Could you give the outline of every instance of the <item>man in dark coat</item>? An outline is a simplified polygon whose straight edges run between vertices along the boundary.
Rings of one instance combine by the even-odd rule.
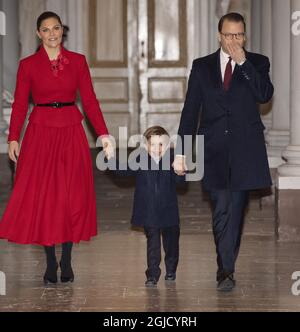
[[[269,77],[270,64],[267,57],[245,51],[244,47],[246,26],[244,19],[239,13],[229,13],[221,18],[219,25],[219,40],[222,46],[218,51],[205,57],[194,60],[189,82],[188,90],[182,114],[178,133],[184,141],[184,135],[204,135],[204,176],[203,181],[204,189],[209,192],[213,207],[213,230],[217,253],[218,272],[217,272],[218,290],[225,291],[231,290],[236,285],[233,275],[240,244],[245,208],[247,204],[249,191],[271,186],[271,180],[263,132],[265,128],[261,120],[259,110],[259,104],[266,103],[272,98],[274,88]],[[179,176],[185,174],[185,156],[178,153],[175,158],[174,167],[175,171]]]

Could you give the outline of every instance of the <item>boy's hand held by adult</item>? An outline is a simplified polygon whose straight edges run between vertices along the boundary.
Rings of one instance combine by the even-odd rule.
[[[187,168],[186,162],[185,160],[185,156],[176,155],[176,156],[172,165],[176,174],[180,176],[184,176],[186,174]]]
[[[102,137],[101,139],[104,152],[107,159],[109,160],[114,157],[115,153],[115,151],[114,153],[115,148],[113,143],[109,137]]]

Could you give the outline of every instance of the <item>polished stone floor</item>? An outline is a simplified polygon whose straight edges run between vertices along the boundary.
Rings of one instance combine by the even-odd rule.
[[[73,262],[76,278],[74,284],[50,286],[45,287],[42,282],[42,276],[45,268],[44,253],[41,247],[17,245],[0,240],[0,270],[6,274],[6,296],[0,296],[0,311],[65,311],[138,312],[143,311],[154,312],[158,311],[175,312],[232,311],[300,311],[300,297],[293,295],[291,289],[293,284],[292,275],[294,271],[300,271],[300,243],[277,243],[274,231],[274,206],[271,200],[265,200],[261,207],[258,193],[253,194],[249,205],[243,239],[236,271],[237,286],[232,293],[220,293],[216,291],[215,274],[216,269],[214,244],[212,236],[209,203],[199,184],[194,182],[185,190],[179,191],[179,200],[181,217],[180,260],[176,283],[167,283],[163,280],[164,270],[162,266],[162,277],[155,289],[144,288],[145,272],[146,241],[143,232],[130,229],[130,220],[134,183],[133,179],[123,178],[119,179],[95,169],[95,183],[97,198],[99,225],[99,235],[90,242],[74,246]],[[10,193],[10,174],[4,157],[0,155],[0,217],[3,212]]]

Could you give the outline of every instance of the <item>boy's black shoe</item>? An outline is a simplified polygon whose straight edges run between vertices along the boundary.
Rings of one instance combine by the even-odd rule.
[[[175,281],[176,277],[176,274],[174,273],[169,273],[165,275],[165,280],[168,281]]]
[[[151,277],[147,279],[145,283],[146,286],[149,287],[153,287],[157,285],[157,280],[155,278],[151,278]]]

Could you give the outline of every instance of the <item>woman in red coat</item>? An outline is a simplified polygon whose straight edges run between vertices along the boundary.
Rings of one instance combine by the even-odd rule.
[[[17,164],[14,188],[0,224],[0,237],[19,244],[37,244],[45,246],[47,261],[47,267],[44,277],[45,283],[56,283],[58,265],[55,253],[55,244],[62,244],[62,255],[60,263],[62,282],[74,281],[74,276],[71,265],[71,253],[73,242],[78,243],[82,240],[88,241],[97,234],[96,204],[91,160],[88,142],[82,124],[83,116],[75,104],[76,94],[79,89],[84,110],[98,135],[101,139],[107,156],[113,153],[111,144],[108,138],[108,131],[93,88],[88,66],[84,56],[64,49],[62,42],[63,29],[61,20],[57,14],[45,11],[37,20],[37,33],[42,42],[38,52],[20,61],[17,77],[17,81],[8,138],[10,158]],[[29,118],[29,123],[26,130],[19,154],[19,143],[20,135],[28,110],[28,100],[31,93],[35,106]]]

